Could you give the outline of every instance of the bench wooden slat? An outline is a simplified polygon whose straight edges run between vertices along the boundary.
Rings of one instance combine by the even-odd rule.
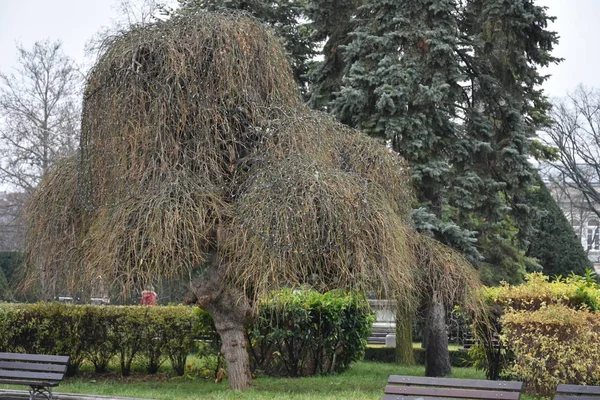
[[[60,382],[48,382],[42,381],[22,380],[18,380],[0,379],[0,384],[10,384],[17,385],[34,386],[38,386],[53,387],[58,386]]]
[[[61,373],[34,372],[28,371],[4,370],[0,370],[0,379],[12,378],[24,380],[47,381],[61,381],[65,375]]]
[[[391,375],[388,380],[389,384],[417,385],[424,386],[438,386],[458,388],[487,389],[496,390],[521,391],[523,386],[523,382],[511,381],[494,381],[470,379],[452,378],[437,378],[410,376]]]
[[[411,396],[427,396],[439,398],[453,398],[476,399],[491,400],[495,399],[512,400],[518,400],[521,394],[517,392],[507,392],[483,390],[472,389],[454,388],[427,387],[417,386],[387,386],[385,390],[385,394],[395,394]]]
[[[553,397],[553,400],[596,400],[600,399],[596,396],[587,396],[583,395],[581,396],[574,394],[558,394]]]
[[[43,362],[63,364],[68,364],[69,356],[43,355],[34,354],[14,353],[6,353],[0,352],[0,360],[13,361],[20,361]]]
[[[19,362],[0,361],[0,369],[11,370],[35,371],[48,372],[64,373],[66,370],[66,364],[63,365],[55,364],[35,363]]]
[[[389,395],[384,395],[381,400],[439,400],[439,398],[437,397],[417,396],[394,395],[388,394]]]
[[[382,397],[382,400],[440,400],[440,397],[419,396],[399,395],[387,394]],[[449,399],[450,398],[445,398],[445,400]]]
[[[569,384],[559,384],[556,391],[557,394],[575,394],[577,393],[582,394],[596,394],[600,395],[600,386],[575,385]]]

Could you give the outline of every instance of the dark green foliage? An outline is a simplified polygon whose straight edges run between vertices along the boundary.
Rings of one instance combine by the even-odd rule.
[[[460,82],[464,80],[460,57],[455,51],[459,44],[457,19],[452,17],[455,7],[454,1],[440,0],[417,2],[407,0],[394,2],[382,1],[368,1],[361,9],[361,18],[353,34],[353,39],[345,48],[347,67],[343,85],[332,104],[334,113],[345,123],[357,127],[371,135],[390,141],[392,148],[406,158],[411,166],[413,182],[417,190],[418,203],[413,216],[417,229],[429,233],[437,239],[458,249],[476,259],[479,254],[473,243],[473,232],[459,228],[449,210],[448,182],[456,178],[452,166],[462,154],[459,147],[464,128],[457,123],[461,102],[464,95]]]
[[[287,289],[278,292],[267,300],[262,302],[259,308],[259,317],[248,333],[254,367],[269,375],[280,375],[294,377],[336,373],[345,371],[351,363],[360,360],[363,356],[371,326],[374,320],[371,310],[364,297],[333,291],[322,294],[311,290],[293,290]]]
[[[0,307],[0,351],[67,355],[71,357],[68,367],[68,374],[74,375],[83,361],[88,360],[94,364],[96,372],[105,372],[109,363],[114,356],[118,355],[121,371],[125,376],[130,374],[132,363],[135,357],[141,358],[146,365],[148,372],[154,373],[167,356],[172,360],[174,372],[183,376],[186,357],[194,349],[197,330],[212,330],[211,324],[204,328],[201,323],[210,323],[207,319],[202,320],[196,318],[192,308],[177,306],[162,307],[118,306],[90,306],[68,305],[57,303],[24,304],[5,304]]]
[[[23,266],[24,256],[22,252],[14,251],[0,251],[0,269],[4,274],[8,281],[16,278],[21,267]]]
[[[1,269],[0,272],[0,300],[6,300],[10,299],[11,295],[11,293],[9,285],[4,273]]]
[[[534,260],[525,256],[527,234],[531,229],[532,212],[524,197],[535,173],[527,158],[540,153],[535,141],[536,132],[548,124],[549,104],[539,87],[546,78],[537,72],[537,68],[558,61],[550,53],[557,40],[556,34],[545,29],[550,19],[543,8],[525,0],[475,0],[460,2],[454,0],[398,1],[370,0],[359,8],[351,42],[345,47],[346,69],[342,86],[330,106],[343,122],[389,141],[394,149],[410,162],[419,202],[413,214],[416,227],[468,255],[479,266],[488,284],[502,280],[519,281],[526,272],[539,269]]]
[[[525,200],[528,204],[539,209],[541,214],[534,225],[535,230],[528,236],[529,247],[527,255],[536,258],[542,266],[544,274],[550,276],[562,275],[566,276],[572,273],[580,275],[584,274],[586,270],[593,267],[582,246],[571,225],[543,182],[538,177],[536,187],[532,188]]]

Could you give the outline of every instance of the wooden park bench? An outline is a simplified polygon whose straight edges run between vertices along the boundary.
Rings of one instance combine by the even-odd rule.
[[[417,399],[421,400],[442,399],[454,398],[455,399],[476,399],[489,400],[493,399],[518,400],[521,394],[523,383],[512,381],[494,381],[469,379],[439,378],[408,376],[391,375],[388,380],[388,384],[385,389],[385,394],[382,400],[400,400]]]
[[[553,399],[556,400],[600,400],[600,386],[589,386],[581,385],[563,384],[559,384],[557,388],[556,393]]]
[[[42,355],[15,353],[0,353],[0,384],[25,385],[29,386],[29,399],[33,400],[38,394],[47,399],[52,399],[52,393],[51,388],[58,385],[63,379],[66,371],[69,356]]]

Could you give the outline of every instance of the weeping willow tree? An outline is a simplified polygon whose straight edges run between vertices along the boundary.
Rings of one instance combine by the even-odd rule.
[[[97,275],[128,289],[159,276],[167,279],[198,270],[201,275],[191,283],[191,300],[212,313],[228,368],[230,386],[234,389],[247,389],[251,381],[243,324],[253,317],[257,299],[278,286],[307,285],[323,290],[342,287],[358,290],[376,290],[414,309],[420,294],[416,288],[425,275],[418,266],[426,252],[427,266],[469,265],[461,258],[446,257],[447,252],[427,251],[430,239],[421,237],[407,224],[412,198],[407,165],[400,157],[369,138],[303,106],[279,40],[254,20],[242,15],[202,14],[178,17],[118,35],[106,43],[105,50],[90,75],[85,93],[80,155],[62,162],[44,179],[28,205],[28,265],[35,279],[83,287]]]

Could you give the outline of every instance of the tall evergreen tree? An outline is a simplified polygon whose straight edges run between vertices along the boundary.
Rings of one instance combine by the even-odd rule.
[[[463,128],[458,122],[462,90],[460,82],[464,80],[460,60],[454,49],[458,46],[458,25],[455,17],[456,3],[452,0],[432,0],[420,1],[405,0],[396,2],[370,1],[361,8],[361,16],[351,42],[345,49],[349,67],[344,80],[344,85],[332,103],[333,110],[343,122],[390,141],[392,148],[407,159],[412,169],[412,178],[417,194],[418,207],[412,215],[418,229],[429,233],[439,240],[458,248],[475,259],[480,257],[474,245],[473,233],[459,228],[448,211],[448,181],[452,179],[453,159],[457,151],[456,146],[463,134]],[[451,305],[442,303],[437,294],[432,292],[428,306],[432,316],[426,350],[427,358],[427,375],[442,376],[450,373],[450,364],[447,349],[447,335],[435,334],[442,332],[444,309]]]
[[[478,263],[492,284],[500,278],[516,281],[528,269],[537,268],[534,261],[525,257],[526,237],[531,225],[528,221],[529,208],[522,200],[535,175],[527,159],[536,152],[535,132],[547,125],[549,104],[539,87],[546,78],[538,73],[537,68],[559,60],[550,54],[557,39],[556,34],[545,29],[549,19],[544,8],[536,5],[530,0],[474,0],[459,2],[451,0],[387,1],[371,0],[361,7],[351,42],[345,47],[346,69],[343,86],[331,103],[334,113],[344,122],[390,141],[393,148],[410,161],[419,202],[413,217],[418,228],[430,232],[440,240],[463,251],[476,261],[483,255],[484,261]],[[474,247],[472,232],[477,232],[478,244]],[[502,272],[492,270],[503,263]]]
[[[531,226],[528,207],[522,199],[532,182],[533,170],[527,159],[535,152],[535,132],[548,123],[548,104],[539,87],[545,78],[539,75],[536,68],[558,60],[549,54],[557,36],[545,29],[548,18],[544,8],[536,6],[529,0],[477,0],[462,2],[451,0],[388,1],[372,0],[361,7],[351,42],[345,47],[346,69],[342,87],[331,103],[332,110],[343,122],[389,141],[393,149],[409,160],[418,201],[413,217],[417,228],[464,252],[482,269],[489,283],[501,278],[511,281],[518,280],[526,270],[540,267],[533,260],[525,256],[526,238]],[[441,365],[430,374],[446,374],[445,366]]]
[[[478,231],[480,247],[485,261],[479,265],[490,283],[497,282],[499,278],[517,282],[526,270],[540,268],[533,260],[525,256],[526,240],[532,228],[532,209],[523,201],[530,186],[534,184],[536,174],[527,159],[536,153],[536,133],[550,123],[547,113],[551,107],[540,87],[547,77],[539,74],[538,68],[560,60],[550,54],[557,41],[556,33],[546,30],[548,21],[553,19],[546,14],[546,9],[529,0],[472,0],[467,2],[461,14],[461,36],[466,46],[456,50],[463,61],[467,78],[465,112],[465,139],[462,144],[466,157],[460,162],[455,163],[458,178],[452,182],[454,202],[458,207],[461,226]],[[474,179],[461,179],[470,174]]]
[[[459,229],[447,212],[447,193],[457,141],[463,136],[462,127],[457,121],[462,90],[460,83],[463,79],[460,60],[454,50],[458,45],[458,27],[454,12],[456,6],[454,0],[438,0],[416,1],[405,0],[396,2],[372,1],[361,8],[362,19],[354,33],[352,42],[345,49],[349,67],[344,80],[344,85],[332,103],[334,113],[346,124],[358,127],[369,134],[390,140],[392,148],[408,160],[411,166],[413,182],[417,190],[419,206],[414,215],[418,229],[429,232],[438,239],[461,250],[475,259],[480,257],[473,244],[473,233]]]

